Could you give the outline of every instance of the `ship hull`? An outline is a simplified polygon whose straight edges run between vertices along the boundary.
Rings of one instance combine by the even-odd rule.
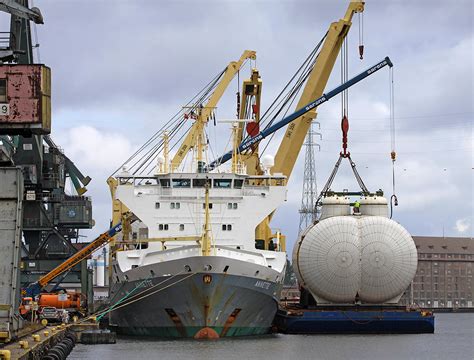
[[[119,334],[168,338],[213,338],[239,336],[252,336],[270,333],[272,323],[278,307],[277,299],[282,288],[278,282],[270,281],[256,277],[214,272],[197,272],[142,279],[114,284],[115,292],[112,303],[116,303],[124,297],[123,306],[118,305],[110,314],[110,322]],[[251,264],[242,264],[248,267],[256,266]]]

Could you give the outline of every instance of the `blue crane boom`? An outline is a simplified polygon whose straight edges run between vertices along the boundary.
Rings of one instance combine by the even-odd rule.
[[[384,59],[371,67],[330,91],[293,113],[277,122],[271,126],[263,130],[256,135],[245,140],[239,145],[237,152],[241,153],[288,124],[316,107],[326,102],[330,99],[374,73],[386,66],[392,67],[393,65],[389,57],[385,57]],[[212,170],[231,159],[233,152],[229,150],[229,152],[220,157],[209,164],[206,170],[208,171]]]

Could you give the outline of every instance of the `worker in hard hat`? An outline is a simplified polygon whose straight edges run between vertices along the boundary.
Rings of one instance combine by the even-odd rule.
[[[356,200],[353,205],[353,214],[360,214],[360,204],[359,200]]]

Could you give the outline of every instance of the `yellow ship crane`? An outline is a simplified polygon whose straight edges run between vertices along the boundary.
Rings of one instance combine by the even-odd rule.
[[[300,118],[306,113],[310,111],[333,98],[337,95],[345,91],[352,86],[363,80],[386,66],[393,67],[391,60],[387,57],[369,68],[316,99],[305,105],[300,109],[275,123],[267,127],[254,136],[251,136],[243,141],[236,149],[227,153],[210,163],[204,170],[207,171],[212,170],[224,163],[232,159],[236,154],[240,154],[250,149],[264,139],[272,135],[280,129],[290,124],[294,121]]]
[[[343,42],[351,28],[353,15],[364,11],[364,1],[351,1],[343,18],[336,22],[331,23],[328,30],[326,38],[307,81],[301,96],[295,108],[300,109],[312,100],[320,97],[323,93],[341,48]],[[274,165],[271,170],[272,174],[280,173],[289,178],[291,174],[311,123],[317,116],[316,107],[289,124],[278,149],[275,155]],[[256,239],[264,240],[266,249],[270,241],[275,235],[271,233],[270,222],[274,213],[272,212],[256,229]]]
[[[298,116],[290,115],[291,121],[280,120],[280,124],[270,125],[258,134],[243,141],[239,147],[239,154],[246,154],[250,149],[254,149],[258,142],[285,124],[289,125],[279,147],[274,160],[274,165],[271,170],[272,174],[280,173],[289,178],[291,174],[311,123],[317,117],[316,108],[322,101],[326,101],[328,97],[323,93],[343,43],[351,27],[354,14],[364,12],[364,1],[351,1],[343,18],[336,22],[331,23],[319,53],[309,74],[301,96],[296,107]],[[255,240],[264,240],[265,248],[268,248],[269,241],[280,234],[272,234],[270,223],[273,212],[256,228]],[[257,167],[253,166],[247,157],[246,164],[249,175],[260,174],[261,170]],[[209,165],[210,170],[226,161],[229,153]],[[359,46],[359,51],[362,58],[363,47]],[[369,69],[366,75],[372,73]]]
[[[231,81],[242,67],[246,60],[251,59],[256,60],[256,52],[251,50],[245,50],[238,61],[234,61],[230,62],[224,71],[219,83],[216,86],[214,91],[205,105],[201,108],[196,109],[199,111],[195,123],[193,124],[171,162],[171,171],[175,170],[182,162],[188,153],[192,148],[197,147],[197,162],[202,161],[203,147],[205,143],[204,134],[204,128],[215,108]],[[123,225],[123,229],[122,233],[125,240],[128,239],[131,217],[124,218],[124,214],[131,212],[125,204],[115,197],[118,184],[117,179],[111,176],[107,180],[112,199],[112,223],[117,223],[121,222]],[[165,173],[169,170],[168,161],[166,158],[163,169]],[[115,247],[115,241],[112,241],[111,246]],[[167,157],[169,151],[165,150],[165,156]]]
[[[196,159],[199,164],[203,165],[203,153],[205,144],[206,144],[204,136],[204,128],[215,109],[218,102],[221,98],[231,81],[238,72],[247,59],[256,59],[256,51],[245,50],[239,60],[237,61],[230,62],[223,74],[222,78],[207,102],[203,107],[195,109],[198,111],[196,120],[184,139],[171,162],[171,171],[172,171],[179,167],[188,153],[192,148],[196,148]]]
[[[250,78],[244,81],[242,85],[242,99],[239,111],[239,119],[248,119],[252,121],[247,123],[244,130],[245,122],[239,122],[235,140],[237,145],[243,142],[244,135],[244,131],[246,131],[248,135],[253,136],[259,132],[261,102],[262,82],[261,78],[257,69],[252,69]],[[238,155],[244,163],[248,173],[253,175],[262,173],[259,157],[258,144],[255,144],[250,152]]]

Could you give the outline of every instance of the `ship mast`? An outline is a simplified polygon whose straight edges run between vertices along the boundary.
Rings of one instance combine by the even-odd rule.
[[[169,132],[167,131],[166,130],[163,134],[163,151],[164,159],[163,170],[162,170],[165,174],[169,172]]]
[[[211,228],[210,223],[209,200],[209,186],[210,182],[209,178],[206,178],[205,193],[205,220],[204,229],[201,240],[201,244],[202,256],[210,256],[211,254],[210,247],[211,249]]]

